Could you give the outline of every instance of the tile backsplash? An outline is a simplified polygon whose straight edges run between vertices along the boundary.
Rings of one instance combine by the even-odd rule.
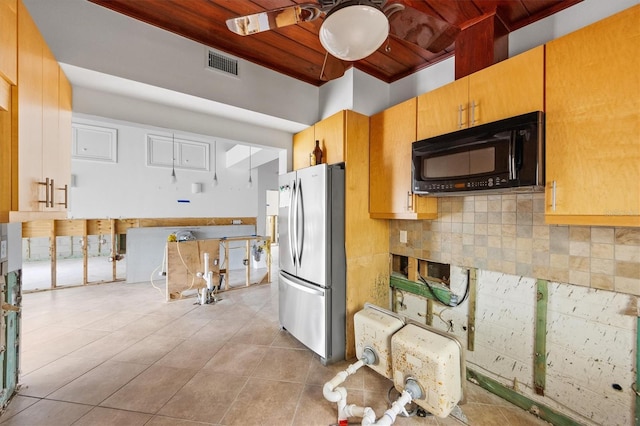
[[[531,277],[636,295],[640,295],[640,228],[620,227],[599,227],[564,225],[547,225],[544,221],[544,193],[527,194],[484,195],[438,198],[438,219],[421,221],[390,220],[390,249],[392,253],[461,266],[473,267],[527,277]],[[400,243],[400,231],[407,231],[407,243]]]

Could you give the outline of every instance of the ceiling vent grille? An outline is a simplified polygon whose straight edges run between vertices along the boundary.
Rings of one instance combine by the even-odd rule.
[[[230,57],[225,56],[211,50],[208,50],[207,67],[210,69],[223,72],[234,76],[238,76],[238,60]]]

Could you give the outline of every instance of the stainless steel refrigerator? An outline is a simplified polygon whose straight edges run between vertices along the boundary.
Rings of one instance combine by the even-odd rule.
[[[345,182],[344,162],[333,165],[322,164],[279,175],[279,214],[278,218],[279,238],[279,324],[303,344],[320,356],[325,365],[345,358],[346,279],[344,202]]]

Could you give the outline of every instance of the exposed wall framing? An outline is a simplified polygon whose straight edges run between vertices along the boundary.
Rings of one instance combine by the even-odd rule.
[[[22,222],[22,238],[33,238],[42,237],[49,238],[49,249],[51,261],[51,289],[57,288],[56,237],[63,236],[72,236],[83,237],[86,242],[88,235],[111,235],[112,275],[112,281],[117,281],[117,263],[115,258],[118,254],[118,236],[125,235],[129,228],[174,226],[178,227],[187,226],[200,226],[231,225],[240,220],[242,224],[256,225],[256,217],[231,218],[138,218],[116,219],[59,219],[41,220]],[[88,254],[86,243],[82,248],[83,258],[83,285],[88,285]]]

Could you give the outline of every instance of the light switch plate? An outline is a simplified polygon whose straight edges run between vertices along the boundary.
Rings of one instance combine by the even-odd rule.
[[[0,243],[0,259],[5,259],[7,256],[7,242],[6,240],[2,240]]]
[[[399,237],[400,243],[407,243],[407,231],[405,230],[400,230],[400,235]]]

